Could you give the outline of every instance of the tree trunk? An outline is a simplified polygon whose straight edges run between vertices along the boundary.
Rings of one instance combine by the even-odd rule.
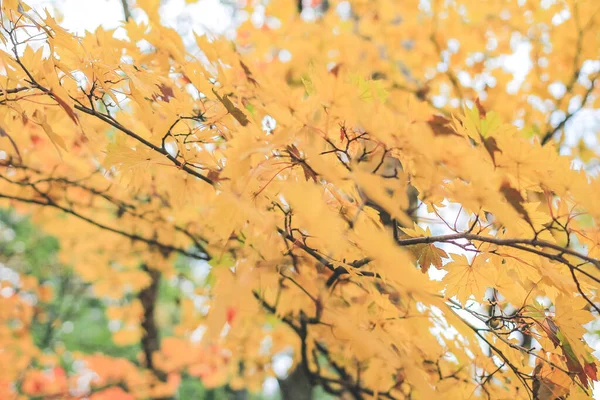
[[[312,390],[313,388],[303,368],[299,364],[296,368],[287,378],[278,380],[282,397],[283,400],[313,400]]]

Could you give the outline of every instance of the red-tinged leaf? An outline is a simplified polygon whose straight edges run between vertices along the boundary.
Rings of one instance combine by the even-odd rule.
[[[511,187],[509,183],[505,181],[500,187],[500,191],[509,204],[529,223],[532,224],[531,220],[526,210],[523,205],[524,200],[519,191],[515,188]]]
[[[314,181],[312,182],[317,182],[317,176],[316,172],[305,163],[304,162],[300,164],[303,170],[305,177],[306,180],[312,179]]]
[[[546,317],[539,321],[539,325],[553,345],[561,349],[564,356],[564,358],[568,371],[573,374],[578,376],[578,377],[584,386],[588,386],[588,376],[586,371],[579,361],[567,339],[565,338],[557,324],[550,318]],[[591,369],[596,367],[589,367],[595,375],[595,370]]]
[[[229,306],[226,311],[226,321],[231,325],[234,319],[235,319],[236,313],[237,313],[235,308],[233,306]]]
[[[41,137],[35,134],[32,134],[30,138],[31,141],[34,146],[36,146],[43,142],[42,141]]]
[[[72,107],[66,102],[58,96],[55,93],[51,92],[52,97],[67,114],[75,124],[79,125],[79,122],[77,116],[74,111]]]
[[[484,119],[485,118],[487,113],[485,109],[481,103],[479,97],[475,99],[475,104],[478,110],[480,119]]]
[[[563,350],[563,354],[565,355],[565,361],[569,372],[576,374],[580,380],[582,384],[586,387],[588,386],[588,377],[585,372],[583,368],[577,359],[573,357],[570,357],[568,353]]]
[[[286,146],[286,149],[290,155],[294,157],[296,159],[300,159],[301,157],[301,155],[299,151],[295,145],[294,144]]]
[[[587,363],[586,361],[583,368],[586,375],[593,381],[598,381],[597,371],[597,367],[595,363]]]
[[[442,116],[434,115],[427,122],[433,133],[437,136],[446,136],[450,135],[461,136],[456,133],[453,129],[448,126],[451,122],[450,120]]]
[[[343,124],[340,124],[340,141],[344,142],[343,141],[345,137],[346,138],[347,137],[347,133],[346,128]]]
[[[293,145],[288,145],[286,149],[287,149],[288,153],[291,157],[294,165],[300,165],[303,170],[306,180],[312,179],[316,183],[318,175],[306,162],[302,157],[300,152],[295,145],[291,144]]]
[[[340,69],[342,65],[343,64],[336,64],[329,72],[335,76],[336,77],[338,77]]]
[[[168,102],[169,102],[171,98],[174,98],[174,93],[173,88],[165,84],[160,83],[162,84],[156,86],[159,88],[161,95],[157,97],[163,101]]]
[[[218,170],[210,169],[207,175],[207,178],[211,180],[212,182],[216,182],[220,180],[219,179],[220,171]]]

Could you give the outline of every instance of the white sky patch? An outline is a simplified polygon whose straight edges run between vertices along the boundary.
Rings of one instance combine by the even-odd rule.
[[[272,117],[268,115],[263,118],[262,123],[262,130],[268,135],[272,134],[275,129],[277,125],[277,124],[276,120]]]
[[[27,0],[26,3],[39,12],[45,8],[54,16],[63,16],[61,25],[70,31],[79,35],[83,35],[86,31],[94,31],[98,26],[102,26],[107,29],[114,29],[118,27],[124,19],[123,11],[120,0]]]
[[[526,42],[521,42],[515,45],[514,53],[503,58],[503,68],[513,74],[514,78],[508,85],[507,89],[509,93],[516,92],[533,66],[530,58],[531,44]]]
[[[46,8],[54,16],[62,16],[61,26],[78,35],[82,35],[87,31],[94,32],[99,25],[106,29],[115,29],[121,26],[124,21],[124,15],[121,0],[27,0],[27,4],[39,12]],[[220,0],[203,0],[193,4],[186,4],[184,0],[170,0],[164,1],[160,9],[160,14],[164,25],[181,31],[182,36],[186,36],[192,32],[201,33],[209,32],[215,34],[223,34],[232,28],[234,20],[229,8],[220,3]],[[134,18],[139,21],[141,13],[134,6],[134,1],[129,0],[129,4]]]

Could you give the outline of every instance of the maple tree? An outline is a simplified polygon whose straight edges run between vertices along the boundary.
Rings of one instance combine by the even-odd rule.
[[[558,154],[567,124],[583,109],[597,102],[600,6],[596,1],[475,1],[439,2],[364,0],[301,3],[313,18],[301,17],[295,0],[250,1],[241,5],[249,12],[264,12],[263,22],[242,22],[234,41],[198,35],[192,50],[176,31],[161,24],[159,0],[136,0],[148,19],[144,23],[128,14],[119,34],[102,28],[79,37],[65,30],[53,17],[18,0],[4,0],[1,7],[0,98],[0,203],[26,215],[60,242],[59,260],[91,296],[106,302],[107,318],[121,322],[111,338],[118,347],[138,343],[140,351],[133,359],[118,355],[80,352],[70,356],[86,368],[66,368],[63,350],[42,351],[30,328],[52,315],[43,305],[62,295],[37,275],[24,271],[17,281],[1,281],[0,398],[76,398],[105,399],[172,398],[186,374],[211,387],[227,385],[234,390],[259,391],[266,378],[274,376],[272,360],[278,353],[293,353],[295,370],[330,394],[350,398],[587,398],[597,377],[597,361],[584,339],[585,326],[599,314],[600,181],[588,172],[571,168],[572,157]],[[161,283],[175,279],[189,287],[176,302],[172,327],[161,335],[158,298]],[[517,42],[529,44],[532,67],[520,83],[504,67]],[[209,277],[199,277],[177,264],[180,259],[210,265]],[[91,371],[94,377],[82,389],[81,376]],[[579,148],[581,159],[587,161],[589,149]],[[54,316],[50,327],[65,322]]]

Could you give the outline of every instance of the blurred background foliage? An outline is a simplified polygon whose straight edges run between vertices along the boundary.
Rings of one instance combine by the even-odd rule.
[[[46,234],[33,224],[29,217],[19,215],[12,209],[0,209],[0,298],[10,296],[15,287],[25,289],[35,283],[23,281],[24,277],[36,281],[40,288],[37,296],[30,296],[28,300],[34,303],[35,311],[29,328],[36,346],[44,353],[60,355],[61,368],[68,374],[78,367],[74,355],[78,353],[103,355],[124,358],[139,365],[141,348],[139,342],[124,345],[115,343],[111,330],[118,330],[118,320],[111,320],[107,314],[113,300],[94,296],[89,285],[77,277],[69,266],[61,264],[57,256],[61,245],[56,238]],[[178,283],[162,279],[159,286],[158,311],[160,334],[164,338],[170,335],[179,318],[178,313],[182,290]],[[197,377],[183,374],[176,399],[211,399],[215,400],[236,398],[236,393],[226,387],[206,389]],[[279,399],[281,394],[252,394],[244,391],[238,398],[251,399]],[[177,267],[183,276],[191,274],[192,269],[187,259],[181,258],[177,260]],[[314,395],[315,400],[331,398],[317,389]],[[119,302],[134,300],[133,293],[130,298],[123,298]],[[210,274],[205,280],[210,282]],[[4,281],[11,285],[1,285]]]

